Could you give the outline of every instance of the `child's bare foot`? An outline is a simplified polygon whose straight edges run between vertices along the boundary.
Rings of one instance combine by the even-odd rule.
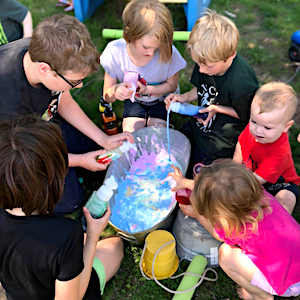
[[[253,298],[251,294],[244,288],[240,286],[239,287],[238,285],[236,290],[239,298],[241,299],[248,300],[252,300]]]

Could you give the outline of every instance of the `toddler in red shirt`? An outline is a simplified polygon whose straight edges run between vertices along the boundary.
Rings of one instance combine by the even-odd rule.
[[[295,169],[288,137],[287,132],[295,122],[292,119],[297,107],[297,97],[295,92],[291,86],[282,82],[271,82],[260,87],[256,93],[251,106],[251,113],[249,123],[243,132],[239,136],[234,155],[233,160],[244,164],[253,171],[255,176],[268,192],[273,195],[290,214],[294,209],[299,192],[298,187],[300,183],[300,178],[297,174]]]

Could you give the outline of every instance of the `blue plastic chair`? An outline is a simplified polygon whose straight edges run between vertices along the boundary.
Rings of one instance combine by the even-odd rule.
[[[209,7],[211,0],[188,0],[188,2],[183,4],[184,9],[187,21],[187,31],[191,31],[193,27],[197,20],[205,10]],[[102,4],[104,0],[73,0],[75,15],[76,18],[83,22],[88,18],[92,16],[97,8]]]
[[[188,2],[183,4],[183,6],[187,21],[187,30],[190,31],[191,31],[196,22],[201,16],[202,13],[205,12],[208,7],[209,7],[211,0],[188,0]]]
[[[104,0],[73,0],[75,16],[78,19],[82,22],[84,22],[86,19],[91,17],[94,13],[97,8],[102,4]]]

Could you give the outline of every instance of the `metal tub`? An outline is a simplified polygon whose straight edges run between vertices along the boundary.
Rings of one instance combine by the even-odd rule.
[[[180,258],[185,260],[192,261],[193,257],[198,254],[202,255],[207,258],[209,268],[210,267],[218,267],[218,252],[219,248],[222,243],[214,238],[196,219],[189,217],[184,215],[179,208],[177,216],[173,225],[173,234],[176,240],[176,246],[177,254]]]
[[[156,127],[149,127],[143,128],[132,133],[139,149],[147,150],[148,153],[155,151],[155,153],[160,153],[161,149],[168,149],[167,132],[167,128],[155,126]],[[181,167],[183,173],[185,176],[189,161],[191,148],[189,140],[184,135],[178,131],[173,129],[169,129],[170,133],[170,153],[174,156]],[[112,223],[110,218],[109,222],[116,232],[117,235],[135,245],[143,245],[147,234],[157,229],[161,229],[170,230],[173,222],[173,214],[176,204],[176,200],[173,207],[165,218],[154,226],[146,230],[134,233],[128,232],[119,228]],[[105,179],[114,174],[116,180],[119,182],[125,177],[125,173],[130,167],[130,160],[134,159],[135,160],[139,158],[141,154],[139,150],[134,158],[126,154],[121,156],[117,161],[113,161],[109,166]],[[112,208],[115,202],[115,196],[118,191],[116,191],[111,199],[109,203]]]

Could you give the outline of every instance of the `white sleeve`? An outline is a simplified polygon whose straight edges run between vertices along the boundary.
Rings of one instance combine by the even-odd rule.
[[[170,77],[174,75],[182,69],[184,69],[185,68],[187,64],[185,60],[183,58],[179,52],[176,48],[175,46],[172,46],[172,59],[169,70],[169,76],[167,77]]]
[[[109,43],[108,44],[102,53],[100,57],[100,63],[104,69],[106,73],[112,77],[113,78],[117,78],[117,75],[115,70],[115,66],[116,62],[114,58],[115,47],[113,47],[113,42],[115,41],[113,41]]]

